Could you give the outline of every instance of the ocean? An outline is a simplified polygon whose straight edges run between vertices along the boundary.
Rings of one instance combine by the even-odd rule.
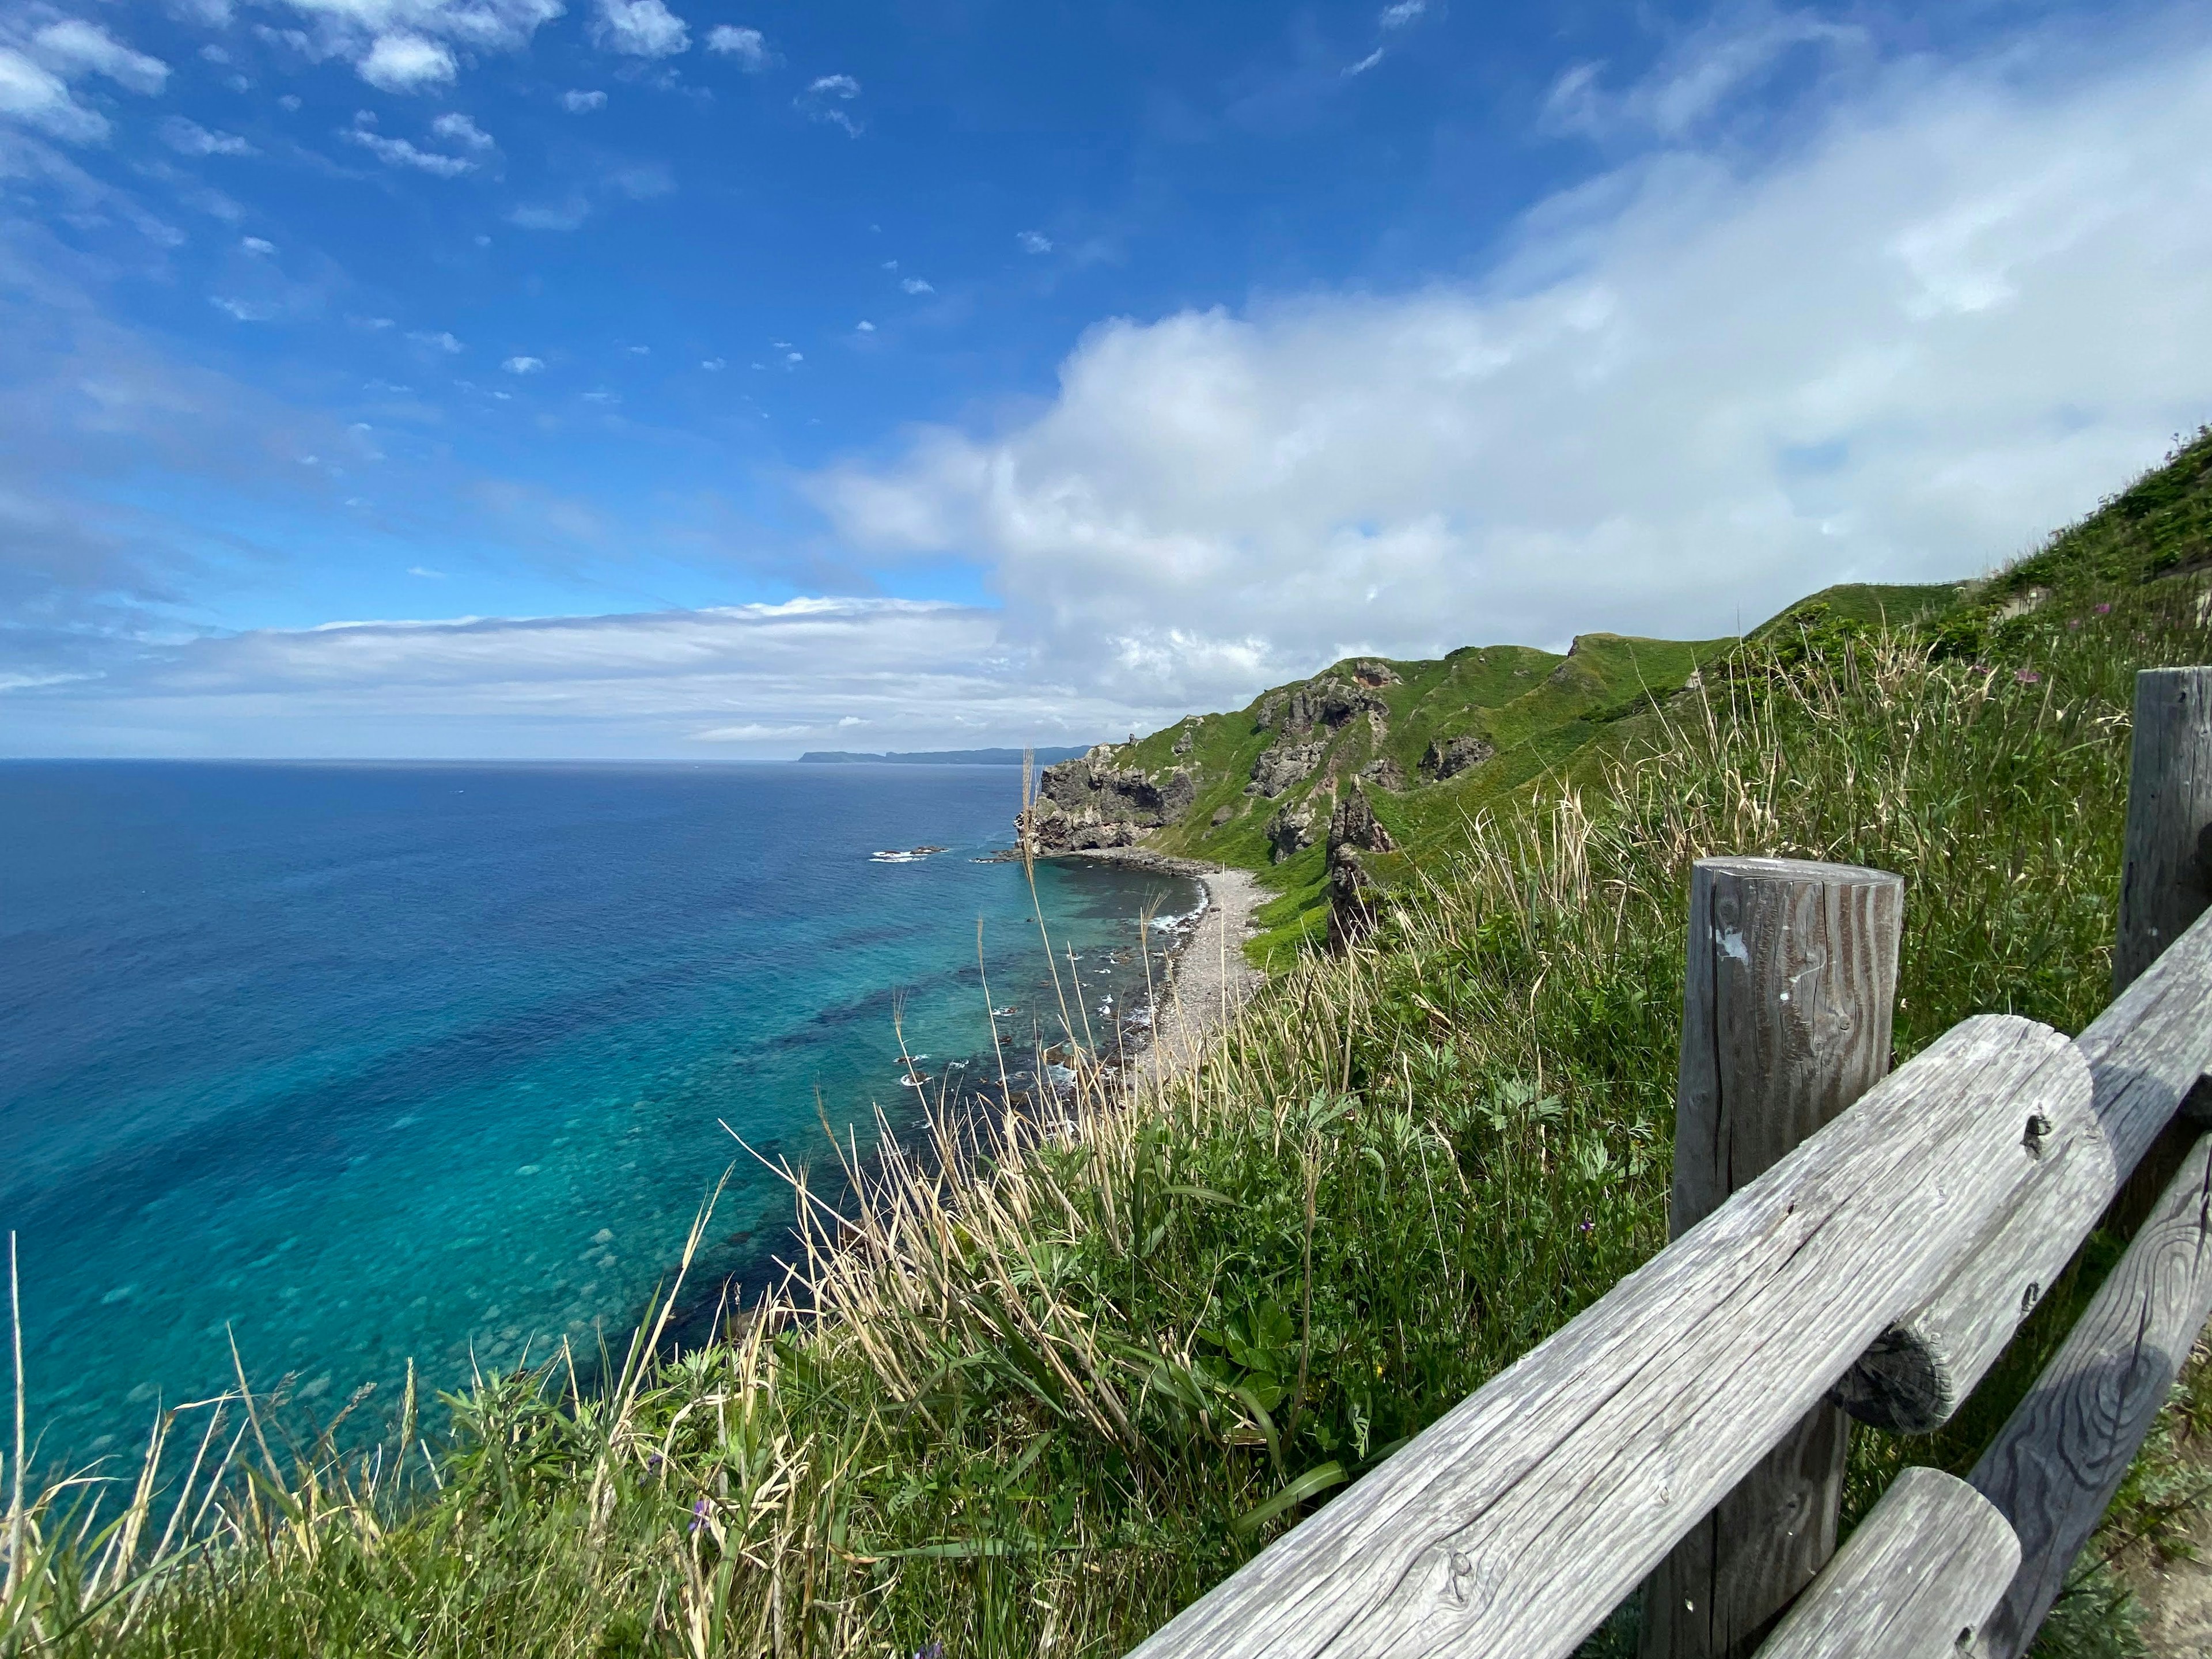
[[[48,1468],[134,1452],[159,1405],[206,1396],[232,1380],[231,1342],[256,1389],[285,1384],[301,1414],[329,1418],[365,1382],[391,1401],[410,1356],[429,1388],[549,1357],[564,1335],[586,1357],[625,1341],[649,1292],[673,1269],[696,1208],[729,1170],[694,1285],[758,1285],[788,1248],[790,1190],[745,1152],[830,1164],[823,1127],[871,1140],[877,1109],[910,1128],[918,1091],[902,1086],[895,1017],[933,1084],[991,1064],[976,929],[1002,1032],[1063,1030],[1021,866],[975,860],[1010,841],[1018,769],[1006,766],[507,765],[5,763],[0,775],[0,1229],[18,1233],[30,1419]],[[1142,985],[1141,916],[1191,911],[1194,884],[1109,866],[1043,864],[1036,890],[1060,965],[1091,1010],[1128,1006]],[[869,855],[921,843],[946,850],[901,864]]]

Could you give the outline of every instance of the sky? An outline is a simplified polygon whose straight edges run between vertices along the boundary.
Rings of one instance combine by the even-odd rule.
[[[1116,739],[1364,653],[1425,657],[1469,643],[1566,644],[1588,630],[1702,639],[1733,633],[1832,581],[1963,579],[2032,549],[2212,417],[2212,10],[2201,6],[1349,3],[606,0],[0,0],[0,756],[763,759],[799,752]]]

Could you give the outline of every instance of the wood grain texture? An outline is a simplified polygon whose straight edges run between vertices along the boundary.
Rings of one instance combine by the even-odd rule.
[[[1888,1328],[1838,1382],[1830,1399],[1857,1419],[1893,1431],[1923,1434],[1946,1423],[1980,1381],[2050,1285],[2057,1279],[2118,1189],[2122,1178],[2094,1109],[2094,1082],[2085,1061],[2070,1092],[2049,1099],[2033,1112],[2008,1099],[1993,1098],[1986,1109],[2008,1120],[2040,1164],[2039,1177],[1930,1297]]]
[[[1982,1105],[1994,1093],[2033,1103],[2079,1085],[2081,1059],[2056,1032],[2013,1017],[1966,1020],[1522,1359],[1155,1634],[1136,1651],[1145,1656],[1407,1656],[1460,1651],[1494,1659],[1559,1659],[1577,1643],[1814,1403],[1881,1328],[1929,1293],[2036,1173],[2016,1134]]]
[[[1905,883],[1893,874],[1848,866],[1766,859],[1715,859],[1698,861],[1692,870],[1671,1215],[1672,1233],[1678,1237],[1838,1115],[1888,1071]]]
[[[2077,1040],[2095,1080],[2095,1109],[2123,1177],[2132,1170],[2212,1065],[2212,1020],[2205,1017],[2212,1002],[2212,917],[2198,917],[2160,956],[2137,974]]]
[[[2074,1559],[2100,1522],[2212,1309],[2212,1137],[2202,1138],[2050,1364],[1968,1478],[2007,1518],[2021,1541],[2023,1560],[2007,1594],[1981,1628],[1984,1648],[1996,1659],[2012,1659],[2025,1650],[2055,1598]]]
[[[2212,896],[2203,839],[2212,823],[2212,667],[2185,667],[2143,671],[2136,678],[2131,763],[2114,973],[2115,989],[2124,990],[2204,911]]]
[[[1853,1103],[1888,1072],[1905,884],[1897,875],[1846,865],[1731,857],[1698,861],[1692,871],[1674,1172],[1672,1232],[1682,1234]],[[1834,1552],[1850,1425],[1833,1404],[1814,1407],[1679,1544],[1646,1583],[1639,1659],[1743,1659]]]
[[[1960,1653],[1959,1635],[1977,1631],[2014,1578],[2021,1559],[2021,1544],[2001,1513],[1967,1484],[1932,1468],[1909,1468],[1904,1471],[1758,1652],[1758,1659],[1927,1659]]]
[[[2212,1113],[2212,1091],[2204,1079],[2212,1060],[2212,915],[2206,915],[2136,978],[2077,1040],[2093,1084],[2090,1108],[2098,1134],[2083,1134],[2071,1114],[2056,1121],[2046,1179],[1929,1300],[1884,1334],[1838,1385],[1833,1399],[1860,1420],[1903,1432],[1925,1432],[1947,1420],[1999,1353],[2033,1300],[2053,1279],[2177,1115],[2196,1121]],[[2158,1172],[2130,1219],[2146,1212],[2172,1169]]]

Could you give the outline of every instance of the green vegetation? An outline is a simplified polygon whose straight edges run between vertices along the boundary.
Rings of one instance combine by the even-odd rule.
[[[366,1454],[283,1437],[283,1402],[236,1395],[178,1416],[174,1447],[102,1533],[72,1530],[73,1486],[28,1495],[0,1618],[0,1653],[592,1656],[764,1653],[1109,1654],[1121,1650],[1595,1298],[1662,1243],[1688,864],[1715,851],[1851,860],[1901,872],[1910,884],[1897,1031],[1902,1057],[1972,1012],[2008,1010],[2076,1030],[2106,1000],[2133,672],[2207,657],[2204,590],[2172,542],[2212,513],[2212,435],[2094,518],[1978,590],[1835,590],[1727,647],[1589,639],[1568,659],[1502,648],[1395,666],[1389,743],[1403,765],[1451,721],[1481,715],[1502,758],[1532,744],[1542,759],[1522,781],[1407,807],[1393,904],[1356,950],[1290,958],[1194,1073],[1130,1110],[1082,1069],[1079,1133],[955,1147],[854,1172],[866,1201],[854,1224],[800,1200],[811,1313],[780,1299],[732,1321],[727,1341],[672,1358],[641,1337],[623,1364],[490,1376],[417,1425],[410,1401]],[[2100,1236],[1955,1426],[1924,1441],[1859,1434],[1851,1498],[1858,1513],[1903,1461],[1966,1465],[2118,1248]],[[2112,1550],[2171,1545],[2203,1486],[2172,1445],[2212,1423],[2212,1393],[2198,1379],[2134,1474],[2106,1534]],[[2045,1655],[2131,1652],[2124,1595],[2095,1563],[2045,1632]],[[1189,823],[1236,796],[1261,744],[1245,720],[1200,720],[1191,749],[1214,777]],[[1202,846],[1249,848],[1250,814]],[[1136,745],[1164,764],[1180,730]]]

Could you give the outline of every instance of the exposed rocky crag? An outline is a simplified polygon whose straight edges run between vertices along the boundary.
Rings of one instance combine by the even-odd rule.
[[[1378,685],[1395,682],[1392,673],[1389,680],[1340,678],[1330,674],[1269,694],[1260,704],[1255,722],[1262,730],[1275,730],[1288,737],[1304,737],[1322,726],[1333,732],[1361,713],[1372,711],[1387,716],[1388,702],[1376,693]],[[1390,674],[1389,668],[1375,664],[1385,674]]]
[[[1158,778],[1140,769],[1115,766],[1113,747],[1101,744],[1076,758],[1047,768],[1040,776],[1038,795],[1027,812],[1018,818],[1017,828],[1037,853],[1077,851],[1138,845],[1152,830],[1176,822],[1191,808],[1198,789],[1191,773],[1177,767]]]
[[[1372,928],[1381,890],[1362,863],[1361,854],[1395,851],[1395,842],[1376,818],[1364,793],[1354,787],[1338,800],[1328,825],[1326,854],[1330,910],[1328,933],[1329,948],[1340,951]]]
[[[1471,732],[1448,738],[1431,739],[1419,764],[1422,775],[1435,781],[1447,779],[1492,758],[1496,752],[1494,744],[1480,734]]]
[[[1287,805],[1278,811],[1269,821],[1266,831],[1271,851],[1271,862],[1280,864],[1314,842],[1314,808],[1310,800]]]
[[[1286,744],[1279,742],[1265,751],[1255,761],[1246,793],[1273,799],[1308,776],[1321,762],[1327,747],[1325,743]]]

